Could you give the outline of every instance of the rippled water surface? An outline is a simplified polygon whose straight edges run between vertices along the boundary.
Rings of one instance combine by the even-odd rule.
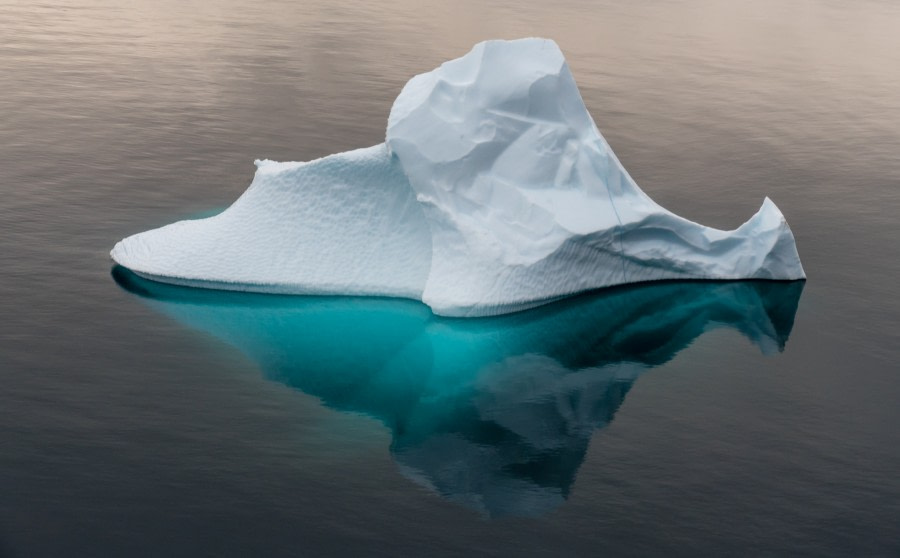
[[[0,556],[682,555],[898,556],[900,548],[900,7],[891,2],[772,1],[524,2],[267,2],[0,2]],[[123,236],[227,206],[250,184],[254,159],[303,160],[382,141],[390,104],[408,77],[464,53],[478,40],[539,35],[554,38],[566,53],[586,104],[621,160],[645,191],[674,212],[718,228],[735,228],[770,195],[791,223],[809,280],[805,283],[669,283],[603,291],[513,316],[471,321],[441,320],[413,301],[220,294],[158,285],[111,267],[107,251]]]

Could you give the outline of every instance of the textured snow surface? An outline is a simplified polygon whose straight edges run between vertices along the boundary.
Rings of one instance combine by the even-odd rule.
[[[420,298],[440,315],[479,316],[516,311],[585,290],[633,282],[670,279],[801,279],[805,277],[790,229],[775,204],[767,198],[758,213],[735,231],[718,231],[678,217],[653,202],[628,175],[589,116],[562,53],[553,41],[541,39],[481,42],[466,55],[410,80],[394,103],[388,121],[386,144],[336,155],[307,163],[262,163],[249,190],[226,212],[205,220],[185,221],[129,237],[115,246],[113,260],[148,278],[189,285],[302,294],[366,294]]]
[[[115,246],[111,255],[116,262],[145,277],[171,283],[234,290],[303,294],[333,294],[376,295],[420,298],[430,268],[431,238],[425,217],[397,163],[382,144],[303,163],[280,163],[257,160],[257,171],[251,186],[233,205],[218,215],[205,219],[183,221],[126,238]]]

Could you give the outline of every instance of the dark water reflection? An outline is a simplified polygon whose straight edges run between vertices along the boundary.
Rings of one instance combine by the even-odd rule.
[[[445,497],[489,516],[538,516],[553,510],[567,498],[594,431],[609,424],[639,374],[665,363],[710,328],[733,327],[767,354],[782,351],[792,328],[804,282],[670,282],[609,289],[514,315],[474,320],[445,319],[434,316],[426,306],[411,301],[357,298],[269,296],[183,288],[145,280],[118,266],[112,276],[125,289],[144,298],[147,304],[191,327],[227,341],[256,361],[266,376],[320,398],[325,405],[342,411],[359,412],[381,420],[392,432],[391,454],[405,476]]]

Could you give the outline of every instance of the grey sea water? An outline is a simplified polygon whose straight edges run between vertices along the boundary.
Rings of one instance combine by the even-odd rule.
[[[900,7],[891,2],[764,1],[526,2],[213,2],[0,1],[0,556],[656,556],[661,555],[898,556],[900,546]],[[805,283],[668,283],[603,291],[513,316],[471,321],[437,319],[416,302],[375,299],[277,297],[215,293],[153,284],[112,266],[107,251],[123,236],[227,206],[250,184],[254,159],[303,160],[382,141],[391,102],[409,77],[465,52],[479,39],[536,36],[553,37],[566,54],[589,111],[627,169],[650,196],[680,215],[719,228],[736,228],[770,195],[791,224],[809,280]]]

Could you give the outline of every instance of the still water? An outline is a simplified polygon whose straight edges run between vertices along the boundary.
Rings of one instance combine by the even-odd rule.
[[[0,556],[74,556],[721,555],[900,556],[900,30],[900,7],[890,2],[775,1],[523,2],[412,2],[378,3],[22,1],[0,0],[0,530]],[[524,313],[485,320],[440,320],[415,301],[224,294],[158,285],[111,266],[107,251],[123,236],[229,205],[250,184],[254,159],[301,160],[382,142],[389,106],[407,78],[465,52],[479,39],[536,36],[554,37],[566,54],[589,110],[628,171],[653,198],[676,213],[711,226],[734,229],[770,195],[791,224],[809,280],[805,283],[671,283],[605,290]]]

